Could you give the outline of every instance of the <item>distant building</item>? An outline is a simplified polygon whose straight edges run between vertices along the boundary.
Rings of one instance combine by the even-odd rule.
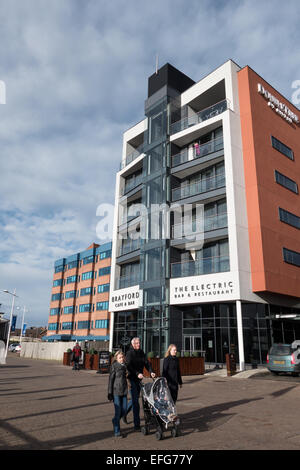
[[[110,282],[111,256],[112,243],[108,242],[100,245],[94,243],[84,251],[55,261],[47,334],[43,339],[47,341],[60,340],[76,340],[81,341],[88,340],[109,341],[109,324],[110,316],[108,311]]]

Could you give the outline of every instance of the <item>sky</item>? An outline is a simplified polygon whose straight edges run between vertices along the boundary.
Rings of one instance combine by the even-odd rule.
[[[292,83],[300,78],[300,0],[284,2],[277,0],[111,0],[0,0],[0,81],[5,83],[6,104],[0,104],[0,300],[4,311],[9,312],[12,297],[1,290],[6,289],[17,292],[16,307],[26,306],[26,323],[30,326],[46,326],[48,321],[54,260],[85,250],[92,242],[102,243],[95,232],[99,217],[95,214],[99,204],[114,204],[115,178],[121,159],[123,132],[144,118],[144,101],[147,96],[148,77],[154,73],[157,53],[160,67],[168,62],[197,81],[231,58],[242,67],[248,65],[288,99],[292,101]],[[22,323],[19,313],[17,327]]]

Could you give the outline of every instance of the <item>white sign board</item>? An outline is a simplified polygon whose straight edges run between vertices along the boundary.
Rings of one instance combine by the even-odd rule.
[[[110,293],[109,311],[113,312],[134,309],[138,309],[142,300],[142,292],[139,288],[139,284],[128,288],[116,290]]]
[[[170,305],[185,304],[192,304],[212,302],[216,302],[234,300],[238,299],[238,284],[231,273],[218,273],[210,275],[205,275],[171,279],[170,282]]]

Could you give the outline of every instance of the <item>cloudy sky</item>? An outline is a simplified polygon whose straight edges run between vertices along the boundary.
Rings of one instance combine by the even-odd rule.
[[[197,81],[230,58],[241,66],[249,65],[288,98],[292,98],[292,83],[300,78],[300,0],[279,1],[275,0],[150,0],[0,0],[0,79],[6,84],[6,104],[0,104],[0,289],[17,289],[18,305],[28,307],[27,322],[31,326],[47,325],[54,263],[56,259],[81,251],[94,241],[101,243],[96,234],[97,222],[96,209],[100,203],[113,203],[115,176],[121,158],[122,132],[143,118],[143,107],[147,92],[147,79],[155,70],[155,55],[159,54],[159,67],[169,62]],[[0,302],[8,310],[11,297],[0,291]]]

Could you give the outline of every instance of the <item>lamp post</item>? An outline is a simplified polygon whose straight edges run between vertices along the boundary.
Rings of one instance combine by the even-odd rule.
[[[5,351],[4,363],[6,363],[7,354],[8,350],[9,343],[11,330],[12,321],[13,311],[14,307],[15,297],[19,297],[16,294],[16,289],[14,289],[14,293],[11,293],[11,292],[7,290],[3,290],[3,292],[12,295],[12,303],[10,315],[9,329],[8,333],[6,346]]]

